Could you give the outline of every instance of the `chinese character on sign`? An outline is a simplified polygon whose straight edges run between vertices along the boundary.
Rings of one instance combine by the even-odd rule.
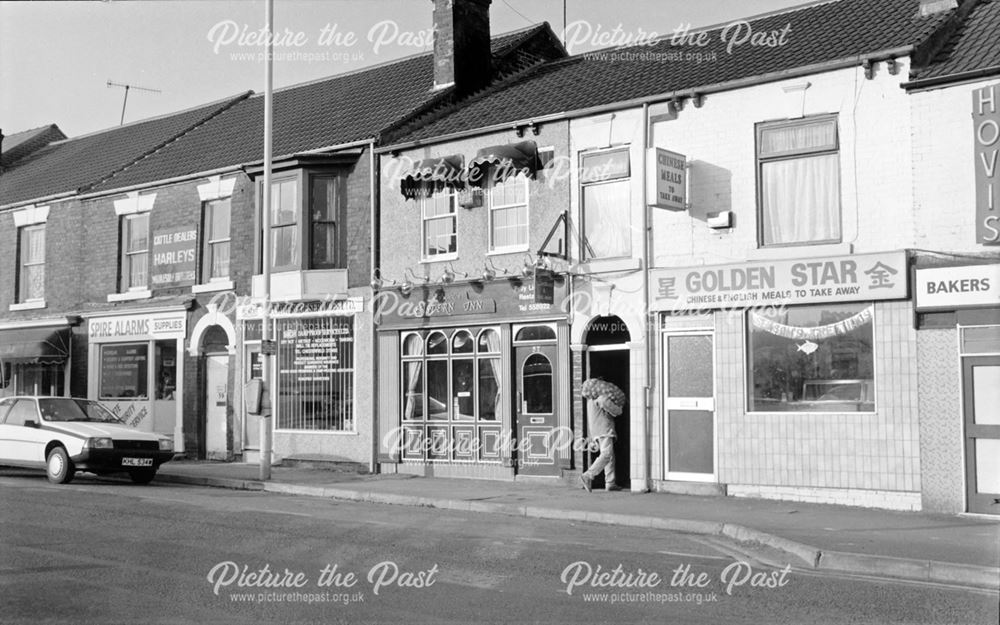
[[[864,271],[865,274],[870,276],[871,280],[870,288],[874,289],[885,288],[892,288],[896,285],[890,281],[891,276],[898,273],[898,271],[886,265],[881,262],[877,262],[871,269]]]
[[[659,278],[658,282],[659,286],[658,295],[658,299],[676,299],[677,297],[675,290],[675,286],[676,278],[670,277],[668,278]]]

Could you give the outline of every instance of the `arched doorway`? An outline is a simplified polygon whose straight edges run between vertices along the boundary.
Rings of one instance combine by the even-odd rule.
[[[588,325],[584,337],[588,355],[584,378],[601,378],[616,385],[624,391],[626,397],[630,397],[630,353],[629,348],[630,334],[624,321],[618,316],[601,316],[593,319]],[[630,488],[630,422],[631,406],[627,402],[620,416],[615,419],[616,432],[615,459],[616,483],[624,489]],[[595,487],[603,486],[603,475],[599,482],[595,479]]]
[[[220,325],[212,325],[206,329],[202,337],[200,353],[202,362],[202,419],[199,425],[199,431],[203,456],[212,459],[228,459],[229,453],[228,439],[229,435],[228,421],[230,389],[229,378],[229,337]]]

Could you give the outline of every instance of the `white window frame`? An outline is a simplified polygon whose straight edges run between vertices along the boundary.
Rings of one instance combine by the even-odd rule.
[[[756,128],[755,166],[757,182],[757,226],[758,248],[765,249],[801,246],[834,245],[842,242],[844,233],[844,216],[842,180],[839,159],[837,165],[837,208],[839,223],[839,234],[836,238],[776,243],[765,243],[764,238],[765,227],[764,220],[764,197],[765,193],[763,171],[764,165],[768,163],[831,155],[840,155],[840,132],[838,114],[825,114],[798,119],[763,122],[759,123]],[[763,155],[763,133],[769,130],[790,128],[798,126],[807,126],[830,123],[834,131],[833,146],[813,149],[806,148],[791,150],[778,154],[770,155]]]
[[[634,254],[632,235],[632,177],[631,147],[627,145],[617,145],[612,147],[599,149],[582,151],[578,153],[579,191],[580,229],[581,238],[580,247],[580,258],[582,262],[587,263],[618,260],[632,258]],[[586,218],[587,211],[585,199],[585,189],[601,185],[618,184],[624,183],[629,192],[629,199],[624,204],[623,218],[627,220],[629,247],[628,253],[617,256],[592,256],[588,251],[589,243],[586,238],[587,227]],[[586,181],[582,178],[584,159],[592,156],[623,151],[629,166],[628,175]]]
[[[458,215],[457,210],[458,206],[457,195],[452,189],[448,188],[441,192],[417,199],[420,205],[421,217],[421,262],[427,263],[431,262],[452,261],[458,259],[458,231],[457,227]],[[455,242],[455,251],[438,254],[428,254],[429,249],[427,227],[428,223],[434,221],[442,221],[446,219],[452,220],[453,225],[452,232]],[[451,204],[451,211],[447,214],[428,217],[427,212],[428,203],[442,197],[442,192]]]
[[[148,193],[130,192],[124,198],[114,201],[114,209],[117,217],[120,236],[120,242],[117,250],[118,256],[118,264],[122,278],[124,279],[124,258],[125,234],[123,226],[126,218],[144,214],[148,220],[156,198],[156,193]],[[116,286],[116,292],[107,296],[107,302],[117,302],[152,298],[152,292],[148,286],[149,276],[149,261],[147,261],[147,284],[139,287],[122,288],[122,279]],[[151,221],[147,221],[147,245],[151,245]],[[150,250],[147,246],[147,255]]]
[[[522,173],[518,173],[515,177],[502,181],[493,181],[490,186],[488,219],[489,243],[489,253],[494,254],[516,253],[527,252],[530,248],[530,215],[529,178]],[[499,247],[495,243],[494,215],[496,210],[516,208],[524,206],[525,221],[523,225],[524,237],[524,242],[521,244]],[[494,202],[495,195],[494,191],[496,184],[508,184],[519,180],[523,185],[524,203],[500,204]]]
[[[19,268],[17,302],[22,304],[45,301],[45,275],[46,255],[45,244],[46,224],[42,223],[18,228],[18,264]],[[26,296],[26,273],[29,267],[42,267],[42,294],[37,297]],[[41,232],[43,239],[41,259],[26,260],[26,240],[29,234],[34,232]]]
[[[25,229],[35,227],[45,228],[50,210],[50,206],[42,206],[32,205],[12,213],[14,224],[16,231],[18,248],[21,248],[21,232]],[[46,307],[45,294],[40,298],[25,300],[21,298],[21,283],[23,272],[22,253],[19,252],[16,260],[17,266],[18,286],[13,298],[15,302],[9,305],[9,311],[41,309]],[[40,264],[45,264],[45,254]]]
[[[203,268],[207,265],[209,277],[206,281],[202,275],[202,284],[209,284],[221,282],[230,282],[232,268],[231,259],[232,248],[231,243],[232,221],[232,205],[231,198],[220,198],[202,202],[202,214],[204,235],[206,240],[202,260]],[[229,230],[225,237],[213,238],[208,238],[210,221],[210,208],[220,205],[224,202],[229,202]],[[211,275],[215,245],[229,244],[230,256],[229,272],[224,276],[217,276]]]

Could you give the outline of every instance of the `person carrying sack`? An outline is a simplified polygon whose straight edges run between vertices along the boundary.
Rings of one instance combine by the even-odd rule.
[[[590,438],[599,445],[600,452],[587,471],[581,474],[581,481],[588,492],[592,492],[592,481],[603,469],[605,473],[605,491],[617,491],[622,489],[615,483],[615,460],[614,447],[616,436],[614,418],[621,415],[625,401],[624,393],[616,386],[599,378],[593,378],[584,382],[581,389],[582,396],[588,400],[588,427]]]

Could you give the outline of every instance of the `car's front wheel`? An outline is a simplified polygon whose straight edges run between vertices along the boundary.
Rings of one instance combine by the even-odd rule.
[[[64,484],[69,482],[73,479],[75,472],[75,468],[64,447],[59,446],[54,448],[49,452],[46,465],[47,477],[49,481],[55,484]]]
[[[156,473],[155,469],[145,469],[143,470],[134,470],[129,473],[132,482],[138,484],[149,484],[154,478]]]

